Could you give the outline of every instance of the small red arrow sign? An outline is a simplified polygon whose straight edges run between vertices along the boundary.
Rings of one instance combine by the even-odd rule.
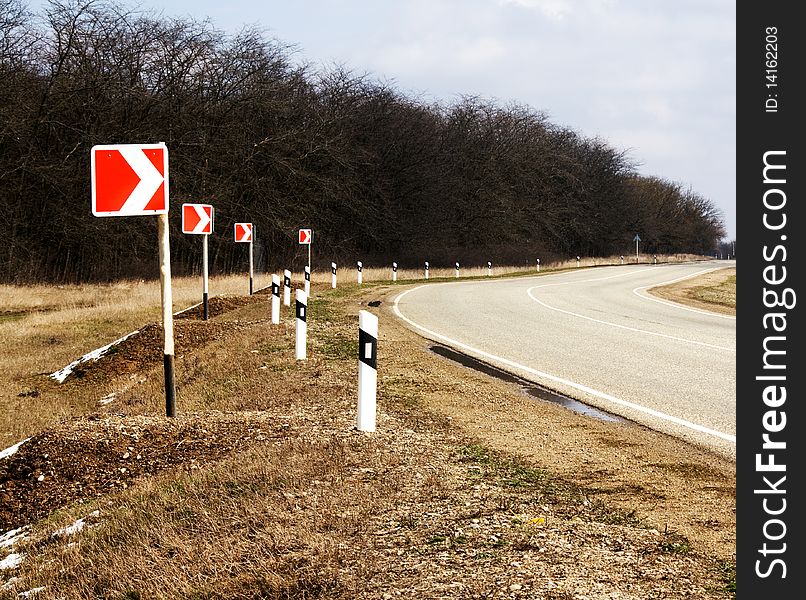
[[[252,223],[235,223],[235,242],[252,242],[252,234],[253,228]]]
[[[162,144],[139,145],[135,144],[123,144],[121,145],[95,145],[91,150],[91,175],[92,211],[95,216],[134,216],[164,214],[168,212],[168,149]]]
[[[312,238],[312,229],[299,229],[299,244],[311,244]]]
[[[198,204],[182,204],[182,231],[186,234],[211,234],[213,230],[213,209],[212,205]]]

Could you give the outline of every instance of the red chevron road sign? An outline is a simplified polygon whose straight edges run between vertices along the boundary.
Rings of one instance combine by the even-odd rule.
[[[253,227],[251,223],[236,223],[234,228],[235,234],[235,242],[252,242]]]
[[[214,211],[212,205],[187,203],[182,205],[182,232],[186,234],[211,234],[213,231],[213,221]]]
[[[96,145],[91,148],[91,173],[92,213],[96,216],[136,216],[166,214],[168,210],[168,148],[162,144],[122,144],[120,145]]]

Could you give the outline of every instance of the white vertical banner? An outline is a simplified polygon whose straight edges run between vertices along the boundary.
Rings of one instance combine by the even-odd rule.
[[[363,265],[361,261],[357,261],[357,282],[360,286],[362,283],[363,277],[362,273],[363,269]]]
[[[393,281],[397,281],[397,272],[398,266],[396,262],[392,262],[392,279]]]
[[[337,266],[335,262],[332,262],[331,265],[332,278],[331,279],[331,286],[334,290],[337,286]]]
[[[356,425],[359,431],[375,432],[376,427],[377,366],[378,317],[368,311],[361,310],[359,314],[358,400]]]
[[[273,324],[279,324],[280,320],[280,277],[276,274],[272,274],[272,281],[271,288],[272,292],[271,309],[271,320]]]
[[[283,304],[286,306],[290,306],[291,290],[291,271],[287,269],[284,270],[283,289]]]
[[[307,320],[307,303],[308,295],[304,290],[296,289],[296,333],[295,356],[296,360],[306,360],[306,354]]]
[[[304,266],[304,291],[307,297],[310,293],[311,269],[309,265]]]

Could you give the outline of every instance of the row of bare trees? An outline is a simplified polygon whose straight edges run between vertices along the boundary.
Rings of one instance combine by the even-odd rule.
[[[232,223],[249,220],[255,224],[259,267],[267,270],[302,264],[304,254],[295,241],[299,227],[314,228],[314,261],[362,258],[367,263],[396,260],[401,264],[459,261],[530,262],[537,258],[626,253],[638,232],[647,251],[712,253],[724,232],[721,216],[709,200],[673,182],[638,175],[628,157],[605,142],[550,123],[544,114],[523,105],[500,106],[471,95],[449,105],[421,102],[369,77],[338,68],[320,72],[294,63],[294,50],[253,28],[228,36],[209,23],[132,11],[109,2],[52,1],[41,14],[31,15],[22,0],[0,0],[0,225],[5,243],[0,249],[0,280],[86,281],[150,275],[156,271],[156,227],[152,218],[94,218],[90,210],[89,153],[94,144],[165,142],[170,152],[172,251],[175,272],[191,272],[199,268],[199,240],[181,234],[178,206],[184,202],[208,202],[216,208],[216,233],[210,240],[213,273],[243,270],[244,246],[233,242]]]

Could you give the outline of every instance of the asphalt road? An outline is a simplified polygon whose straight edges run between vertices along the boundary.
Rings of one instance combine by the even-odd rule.
[[[395,300],[395,313],[420,334],[575,399],[735,458],[736,384],[736,319],[655,299],[644,289],[735,264],[722,262],[666,265],[629,265],[578,270],[542,276],[426,284],[401,293]]]

